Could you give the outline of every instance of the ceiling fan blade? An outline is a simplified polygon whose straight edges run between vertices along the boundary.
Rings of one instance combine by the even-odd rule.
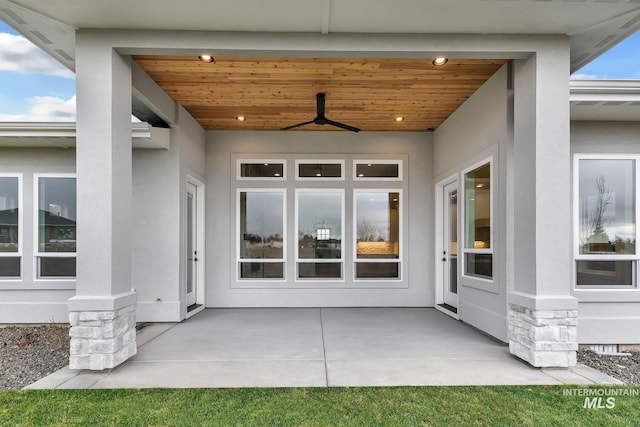
[[[336,127],[337,127],[354,132],[360,132],[360,129],[355,127],[351,126],[338,122],[327,119],[325,123]]]
[[[313,119],[312,121],[309,121],[296,124],[279,129],[281,130],[287,130],[299,127],[310,124],[314,123]]]
[[[316,97],[317,99],[317,116],[320,117],[324,117],[325,111],[325,99],[326,95],[323,93],[317,93]]]

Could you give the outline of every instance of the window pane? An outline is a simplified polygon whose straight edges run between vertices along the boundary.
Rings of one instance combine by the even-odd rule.
[[[380,163],[357,163],[356,166],[356,178],[399,178],[399,163],[390,163],[386,164]]]
[[[18,231],[18,209],[19,205],[18,196],[18,177],[0,177],[0,252],[19,252]],[[2,273],[0,270],[0,277]]]
[[[340,164],[318,163],[314,164],[308,163],[301,164],[298,165],[298,169],[299,177],[304,178],[340,178],[342,175],[342,165]]]
[[[634,286],[634,261],[588,260],[583,261],[577,261],[577,286]]]
[[[240,279],[266,279],[270,278],[275,279],[284,279],[284,263],[272,262],[266,263],[246,262],[242,262],[240,265]]]
[[[359,279],[391,278],[399,278],[400,268],[400,264],[397,262],[386,262],[380,263],[376,262],[374,263],[356,263],[356,278]]]
[[[342,229],[342,193],[338,191],[324,192],[310,190],[297,192],[298,202],[298,258],[303,259],[341,259]]]
[[[284,165],[281,163],[241,163],[241,177],[262,178],[278,178],[283,177],[284,173]]]
[[[356,244],[357,258],[390,258],[395,259],[399,258],[400,238],[400,197],[398,192],[376,191],[378,192],[356,192]]]
[[[0,257],[0,277],[4,278],[11,277],[20,277],[20,273],[21,257]]]
[[[342,263],[315,263],[309,262],[307,263],[298,263],[298,277],[302,279],[323,278],[339,279],[342,278]]]
[[[282,191],[264,192],[249,192],[240,192],[240,258],[245,259],[283,259],[283,232],[284,228],[283,219],[283,205],[284,195]]]
[[[597,159],[593,160],[579,160],[579,222],[580,254],[635,254],[635,165],[633,160],[612,160]]]
[[[491,196],[491,187],[490,164],[488,163],[466,174],[465,175],[465,231],[466,239],[465,248],[486,249],[491,248]]]
[[[492,254],[465,253],[466,265],[465,274],[469,276],[473,276],[492,279]]]
[[[76,252],[76,178],[39,178],[39,214],[38,251],[43,252]]]
[[[46,257],[39,257],[39,277],[76,277],[76,258]]]

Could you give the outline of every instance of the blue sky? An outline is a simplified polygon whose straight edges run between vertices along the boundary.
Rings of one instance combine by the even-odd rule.
[[[75,121],[75,80],[73,74],[21,36],[9,26],[0,20],[0,121]],[[594,79],[640,79],[640,32],[637,32],[574,74],[573,79],[587,78]]]

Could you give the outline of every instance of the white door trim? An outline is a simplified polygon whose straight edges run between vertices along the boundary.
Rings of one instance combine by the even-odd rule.
[[[201,181],[193,176],[187,175],[186,179],[184,200],[186,201],[189,184],[195,186],[196,228],[195,245],[197,249],[197,255],[198,261],[196,265],[196,275],[195,290],[196,294],[195,303],[201,306],[188,312],[186,311],[188,304],[186,296],[186,289],[187,265],[185,265],[185,270],[184,277],[185,283],[184,288],[185,296],[184,300],[186,316],[188,318],[202,311],[205,307],[205,270],[204,266],[205,254],[205,243],[204,239],[205,221],[205,204],[204,195],[205,184]],[[186,237],[186,221],[184,227]],[[187,210],[185,205],[185,220]],[[185,252],[186,250],[186,239],[185,240]],[[185,264],[187,257],[185,256]]]
[[[454,313],[438,305],[444,303],[444,292],[443,288],[444,274],[444,263],[442,262],[443,254],[442,254],[445,243],[443,230],[445,225],[444,210],[444,190],[446,186],[455,182],[458,183],[458,194],[460,198],[460,190],[458,173],[448,177],[435,184],[435,251],[435,279],[434,283],[435,291],[435,308],[440,311],[456,319],[459,319],[459,312],[460,308],[458,307],[458,313]]]

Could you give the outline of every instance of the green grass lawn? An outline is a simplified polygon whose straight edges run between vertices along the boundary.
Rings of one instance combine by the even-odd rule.
[[[160,389],[0,391],[0,426],[189,426],[193,425],[282,426],[415,426],[423,425],[562,426],[597,425],[602,426],[628,426],[640,424],[640,396],[619,396],[615,398],[615,407],[598,409],[583,408],[585,397],[563,395],[564,386],[487,386],[483,387],[410,387],[340,388],[234,389]]]

